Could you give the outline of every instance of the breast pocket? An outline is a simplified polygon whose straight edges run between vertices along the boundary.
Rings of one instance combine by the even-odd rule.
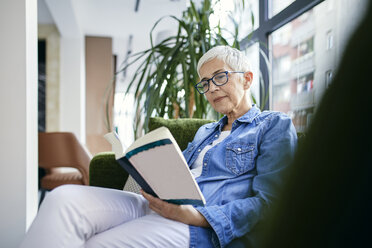
[[[243,174],[248,171],[254,168],[254,149],[255,148],[253,144],[231,143],[226,146],[226,165],[234,174],[239,175]]]

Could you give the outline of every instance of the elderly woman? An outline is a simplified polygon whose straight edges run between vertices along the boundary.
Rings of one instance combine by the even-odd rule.
[[[281,173],[288,163],[295,148],[297,139],[296,133],[290,118],[279,112],[261,111],[251,103],[249,90],[252,83],[253,75],[250,71],[248,60],[241,51],[225,46],[216,46],[203,55],[198,64],[198,70],[201,81],[195,85],[199,93],[204,95],[215,110],[225,116],[217,122],[202,126],[183,153],[197,182],[206,199],[207,205],[203,207],[170,204],[143,192],[142,195],[109,189],[83,186],[62,186],[51,192],[44,201],[36,218],[25,238],[22,247],[177,247],[225,247],[235,239],[249,234],[263,216],[266,209],[275,197],[275,193],[282,182]]]

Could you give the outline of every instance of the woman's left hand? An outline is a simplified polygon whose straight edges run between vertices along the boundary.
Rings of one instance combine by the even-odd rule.
[[[148,200],[150,209],[151,209],[160,215],[166,218],[174,220],[190,225],[205,227],[211,227],[207,221],[204,216],[191,205],[178,205],[169,203],[162,200],[144,192],[145,191],[141,190],[142,195]]]

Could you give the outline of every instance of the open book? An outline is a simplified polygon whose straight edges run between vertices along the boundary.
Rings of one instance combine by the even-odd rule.
[[[150,132],[138,139],[124,152],[122,144],[118,136],[115,132],[110,132],[104,136],[109,143],[111,143],[117,161],[134,179],[142,188],[146,192],[165,201],[177,204],[182,204],[205,205],[205,200],[194,178],[191,173],[180,148],[169,130],[165,127],[161,127]]]

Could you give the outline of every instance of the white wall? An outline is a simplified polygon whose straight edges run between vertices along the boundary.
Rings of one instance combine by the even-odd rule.
[[[85,123],[85,46],[83,37],[61,37],[61,52],[60,59],[61,57],[60,86],[60,131],[66,131],[73,132],[83,144],[86,140]]]
[[[17,248],[27,229],[37,213],[37,151],[37,42],[37,0],[1,0],[0,5],[0,31],[1,35],[0,46],[0,110],[1,122],[0,133],[0,197],[1,201],[0,208],[0,247]]]
[[[62,1],[58,0],[45,0],[45,3],[54,19],[61,36],[60,45],[61,52],[60,57],[61,61],[60,76],[60,131],[68,131],[74,133],[83,144],[86,140],[85,127],[85,43],[84,34],[82,33],[76,17],[75,9],[71,0],[66,0]]]

